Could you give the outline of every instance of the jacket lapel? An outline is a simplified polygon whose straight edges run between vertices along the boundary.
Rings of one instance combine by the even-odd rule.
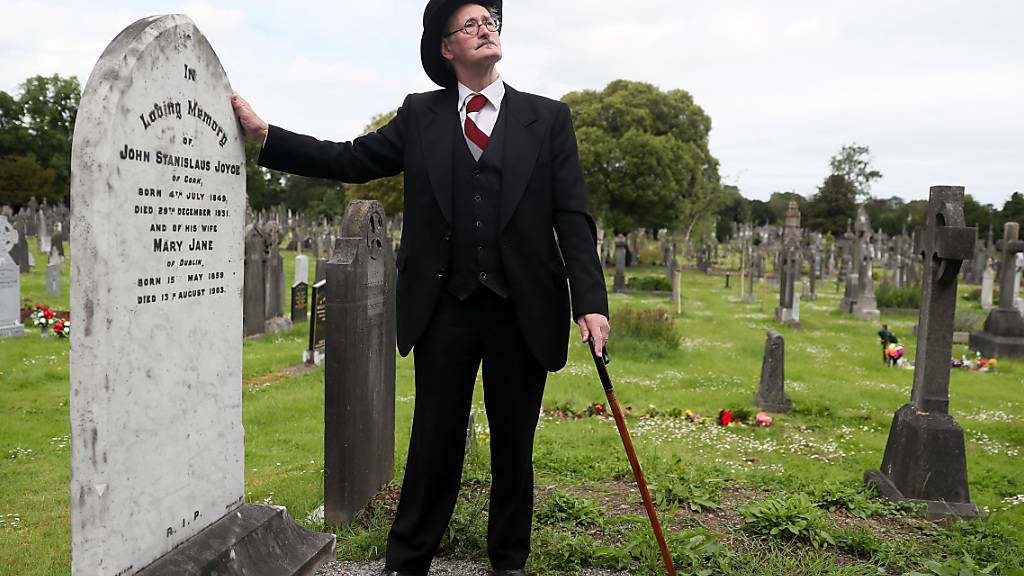
[[[503,230],[514,213],[532,173],[541,146],[542,128],[536,121],[536,116],[524,96],[507,84],[502,104],[507,114],[503,160],[499,231]]]
[[[454,149],[454,139],[459,123],[457,104],[457,90],[449,89],[437,93],[437,97],[427,104],[427,113],[423,115],[420,124],[422,142],[430,183],[441,211],[447,222],[452,223],[452,210],[453,166],[452,153]]]

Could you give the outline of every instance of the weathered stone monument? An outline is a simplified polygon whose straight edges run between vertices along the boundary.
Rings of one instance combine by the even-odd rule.
[[[1015,279],[1013,283],[1014,293],[1014,298],[1015,306],[1022,316],[1024,318],[1024,299],[1020,298],[1021,281],[1024,274],[1024,253],[1017,253],[1015,260]]]
[[[775,311],[775,320],[799,329],[801,325],[799,315],[799,301],[800,295],[795,289],[796,283],[800,281],[801,258],[800,253],[800,235],[801,217],[796,200],[790,200],[785,217],[785,226],[779,262],[780,286],[780,294],[779,305]]]
[[[265,328],[266,318],[266,265],[267,261],[266,244],[262,235],[253,223],[246,227],[244,238],[244,270],[243,293],[243,335],[248,336],[262,334]]]
[[[790,412],[793,403],[786,393],[784,387],[784,337],[774,330],[768,330],[758,392],[754,395],[754,403],[765,411],[781,413]]]
[[[14,245],[9,250],[9,256],[17,265],[21,274],[27,274],[31,271],[32,263],[32,256],[28,244],[28,238],[26,234],[26,227],[23,223],[22,227],[14,226],[17,233]]]
[[[325,518],[331,524],[347,523],[393,477],[396,355],[395,261],[391,240],[386,234],[384,209],[378,201],[352,201],[347,208],[333,255],[326,266],[327,326],[326,334],[324,478]]]
[[[875,296],[872,270],[874,257],[874,247],[870,241],[872,234],[867,214],[863,206],[859,206],[857,215],[856,230],[859,251],[855,250],[855,259],[854,264],[857,268],[857,286],[856,299],[852,306],[852,312],[857,319],[875,322],[879,320],[880,316]]]
[[[980,299],[982,310],[987,311],[993,309],[995,272],[989,261],[986,265],[982,274],[981,293]]]
[[[51,250],[49,257],[49,262],[45,270],[46,276],[45,280],[46,288],[46,292],[48,296],[59,297],[61,294],[61,259],[55,250]]]
[[[1000,296],[998,307],[990,311],[982,332],[970,334],[970,347],[987,357],[1006,358],[1024,358],[1024,321],[1014,302],[1016,274],[1016,255],[1024,251],[1024,242],[1019,237],[1019,224],[1015,222],[1005,223],[1003,239],[997,243],[997,248],[1002,252]]]
[[[10,252],[18,241],[18,233],[4,215],[0,215],[0,338],[4,338],[23,335],[24,328],[20,321],[20,271],[18,266],[10,256]]]
[[[958,274],[963,261],[972,255],[976,230],[965,227],[963,209],[964,191],[962,187],[935,186],[930,189],[927,219],[928,226],[923,243],[923,260],[924,268],[914,380],[910,402],[899,409],[894,416],[880,470],[868,471],[865,476],[867,482],[875,485],[883,496],[894,501],[911,501],[926,504],[928,515],[935,518],[977,517],[980,510],[970,501],[963,429],[948,412],[949,398],[950,364]]]
[[[76,318],[70,360],[72,574],[76,576],[216,574],[223,575],[311,574],[321,561],[333,556],[334,535],[308,533],[297,526],[283,508],[244,504],[244,451],[241,407],[243,220],[246,201],[243,143],[229,101],[231,89],[221,65],[205,37],[185,15],[144,18],[122,31],[103,52],[83,92],[74,132],[71,193],[75,208],[71,229],[75,257],[72,264],[71,304]]]

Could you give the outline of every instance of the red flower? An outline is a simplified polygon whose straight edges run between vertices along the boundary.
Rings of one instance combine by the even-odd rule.
[[[733,415],[732,410],[724,409],[719,412],[718,420],[720,425],[724,426],[728,426],[733,420]]]

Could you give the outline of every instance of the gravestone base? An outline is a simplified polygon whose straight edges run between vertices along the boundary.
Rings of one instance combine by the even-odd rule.
[[[802,329],[802,324],[794,308],[789,308],[777,307],[775,311],[775,319],[776,321],[787,325],[799,330]]]
[[[6,326],[0,326],[0,338],[19,337],[24,335],[24,326],[19,323],[14,324]]]
[[[291,319],[287,317],[279,316],[280,317],[271,318],[265,321],[264,328],[264,333],[274,335],[290,331],[293,327],[293,323]]]
[[[242,504],[241,506],[139,572],[137,576],[182,576],[214,574],[221,576],[312,576],[322,563],[335,559],[335,535],[310,532],[298,526],[283,507]]]
[[[854,317],[859,320],[876,322],[880,320],[880,311],[874,307],[863,307],[855,306],[853,310]]]
[[[963,518],[981,517],[978,507],[970,501],[963,430],[951,415],[921,412],[912,404],[906,404],[895,413],[880,470],[870,470],[865,475],[865,481],[875,486],[884,497],[892,501],[927,504],[926,514],[929,519],[953,521]]]
[[[985,332],[970,334],[969,341],[970,348],[982,354],[982,356],[989,358],[1024,358],[1024,337],[1008,336],[1002,336]]]
[[[325,359],[325,355],[324,351],[316,350],[305,350],[303,353],[303,358],[302,360],[304,364],[315,365],[321,365]]]
[[[783,391],[781,399],[773,398],[766,398],[760,390],[754,394],[754,403],[764,411],[774,413],[787,413],[791,411],[792,407],[792,400]]]

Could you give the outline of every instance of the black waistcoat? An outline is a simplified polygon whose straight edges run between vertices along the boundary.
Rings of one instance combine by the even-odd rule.
[[[486,148],[478,161],[474,159],[460,126],[455,141],[453,169],[453,220],[451,246],[450,274],[445,286],[446,290],[460,299],[468,298],[481,284],[503,297],[508,297],[507,285],[503,275],[499,247],[499,215],[505,118],[505,106],[502,106]]]

